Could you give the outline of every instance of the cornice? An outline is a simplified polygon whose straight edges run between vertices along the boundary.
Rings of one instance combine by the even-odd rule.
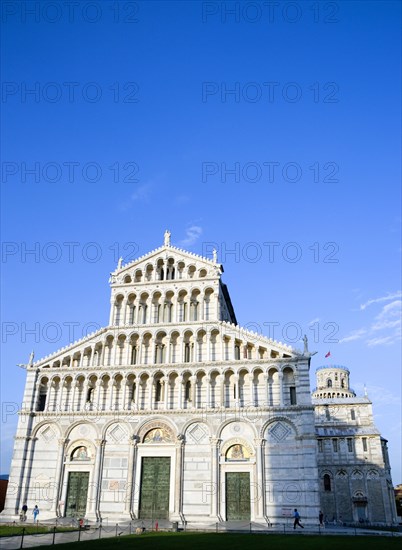
[[[41,373],[63,374],[98,373],[106,374],[110,373],[112,374],[122,372],[131,373],[148,371],[151,373],[161,371],[165,373],[172,371],[180,371],[219,370],[223,371],[225,367],[232,368],[237,371],[246,368],[269,365],[273,367],[298,362],[299,358],[294,358],[250,359],[246,359],[227,361],[219,361],[184,363],[162,363],[147,365],[143,364],[131,365],[96,366],[76,367],[52,367],[39,369]]]
[[[188,416],[197,420],[205,415],[220,416],[231,415],[238,420],[247,419],[251,416],[256,415],[258,420],[265,422],[278,416],[291,418],[305,411],[311,412],[314,408],[309,405],[303,405],[260,407],[255,407],[251,405],[244,407],[233,407],[229,408],[221,407],[212,408],[176,409],[159,409],[100,411],[53,411],[34,412],[34,416],[39,420],[46,419],[50,421],[56,419],[76,417],[85,420],[102,417],[123,421],[129,417],[157,415],[178,416]],[[29,414],[21,411],[21,417]]]

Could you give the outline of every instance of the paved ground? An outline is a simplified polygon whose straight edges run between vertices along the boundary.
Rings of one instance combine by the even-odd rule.
[[[100,529],[99,527],[93,527],[81,531],[65,532],[55,533],[54,544],[79,541],[95,540],[101,538],[107,538],[134,533],[137,526],[141,525],[142,522],[133,522],[130,524],[114,525],[106,525]],[[285,524],[280,524],[269,527],[266,525],[254,523],[226,522],[228,523],[211,524],[200,527],[199,525],[195,526],[188,524],[186,528],[189,531],[229,531],[271,533],[279,533],[294,534],[295,532],[291,523]],[[329,526],[323,529],[315,526],[306,526],[302,534],[341,535],[358,536],[362,535],[375,536],[395,536],[402,537],[402,532],[395,533],[365,529],[336,526]],[[5,550],[10,550],[24,548],[38,547],[53,544],[53,533],[48,534],[26,535],[21,546],[21,536],[3,537],[0,540],[0,546]],[[171,529],[171,523],[163,522],[159,522],[159,529]],[[150,522],[145,522],[145,527],[150,529]],[[303,531],[299,528],[297,532]]]

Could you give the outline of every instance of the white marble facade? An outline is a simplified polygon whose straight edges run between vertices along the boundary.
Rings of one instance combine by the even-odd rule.
[[[324,398],[317,400],[315,414],[310,392],[309,373],[311,357],[306,344],[303,352],[249,331],[238,326],[227,288],[220,279],[224,268],[217,262],[216,253],[211,261],[170,245],[170,234],[166,232],[163,246],[124,266],[121,261],[110,278],[111,301],[109,326],[40,360],[26,365],[27,379],[16,437],[4,517],[15,517],[24,503],[40,505],[42,519],[68,515],[83,515],[93,521],[104,519],[120,521],[162,515],[166,520],[199,523],[234,520],[276,523],[289,515],[291,509],[298,507],[305,523],[316,523],[322,500],[323,463],[317,448],[317,429],[325,429],[320,422]],[[73,492],[73,477],[79,484],[80,502]],[[163,512],[153,510],[156,501]],[[336,509],[328,502],[328,514]],[[159,480],[153,489],[152,479]]]

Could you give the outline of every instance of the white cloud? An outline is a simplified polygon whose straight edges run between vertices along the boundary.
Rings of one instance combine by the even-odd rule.
[[[387,296],[379,297],[381,298],[371,299],[369,300],[363,304],[360,305],[360,309],[363,310],[365,309],[372,304],[386,301],[393,300],[397,298],[402,298],[402,291],[398,291],[393,294],[388,294]]]
[[[377,405],[399,405],[401,401],[400,397],[392,392],[386,388],[382,386],[376,385],[367,385],[367,394],[370,400],[372,401]],[[357,393],[363,395],[364,393],[364,385],[358,382],[355,386]]]
[[[203,231],[201,226],[193,225],[186,229],[186,238],[180,241],[179,244],[181,246],[190,246],[194,244],[200,237]]]
[[[311,325],[319,322],[320,320],[320,318],[316,317],[318,318],[315,318],[308,323],[308,325]]]
[[[375,320],[371,327],[372,333],[387,330],[389,333],[385,335],[375,336],[367,341],[368,346],[385,345],[389,345],[401,339],[401,324],[402,300],[395,300],[390,303],[383,306],[382,310],[375,318]]]
[[[378,298],[370,300],[360,306],[361,311],[365,310],[370,305],[385,302],[391,302],[382,306],[381,310],[374,318],[371,322],[368,327],[363,327],[353,331],[347,336],[341,339],[339,343],[346,343],[366,337],[366,344],[369,346],[389,345],[398,342],[401,338],[401,324],[402,298],[402,293],[399,291],[392,294]]]
[[[385,319],[388,317],[399,317],[401,316],[402,306],[402,300],[395,300],[389,304],[385,305],[381,311],[377,316],[376,319],[381,320]]]
[[[367,330],[363,328],[352,331],[349,336],[347,336],[339,340],[339,343],[343,343],[353,341],[360,339],[366,334],[367,334]]]
[[[367,345],[371,347],[379,345],[389,345],[394,343],[399,339],[401,338],[396,335],[392,335],[390,336],[378,337],[366,340]]]

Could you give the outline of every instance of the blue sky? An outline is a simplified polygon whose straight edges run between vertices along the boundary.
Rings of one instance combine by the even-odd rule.
[[[2,280],[2,473],[8,472],[17,418],[12,403],[21,403],[25,372],[14,365],[26,361],[32,348],[37,359],[80,337],[89,328],[107,325],[109,310],[108,277],[121,254],[126,262],[161,245],[165,228],[172,230],[172,243],[206,256],[216,245],[239,323],[266,334],[275,327],[274,337],[300,348],[299,333],[306,333],[317,355],[313,359],[311,384],[314,388],[314,368],[326,364],[325,354],[331,350],[331,362],[349,367],[353,388],[362,395],[364,383],[374,403],[375,422],[389,442],[394,484],[401,482],[400,231],[400,4],[396,2],[280,2],[272,13],[265,2],[110,2],[106,0],[72,7],[62,2],[5,2],[2,7]]]

